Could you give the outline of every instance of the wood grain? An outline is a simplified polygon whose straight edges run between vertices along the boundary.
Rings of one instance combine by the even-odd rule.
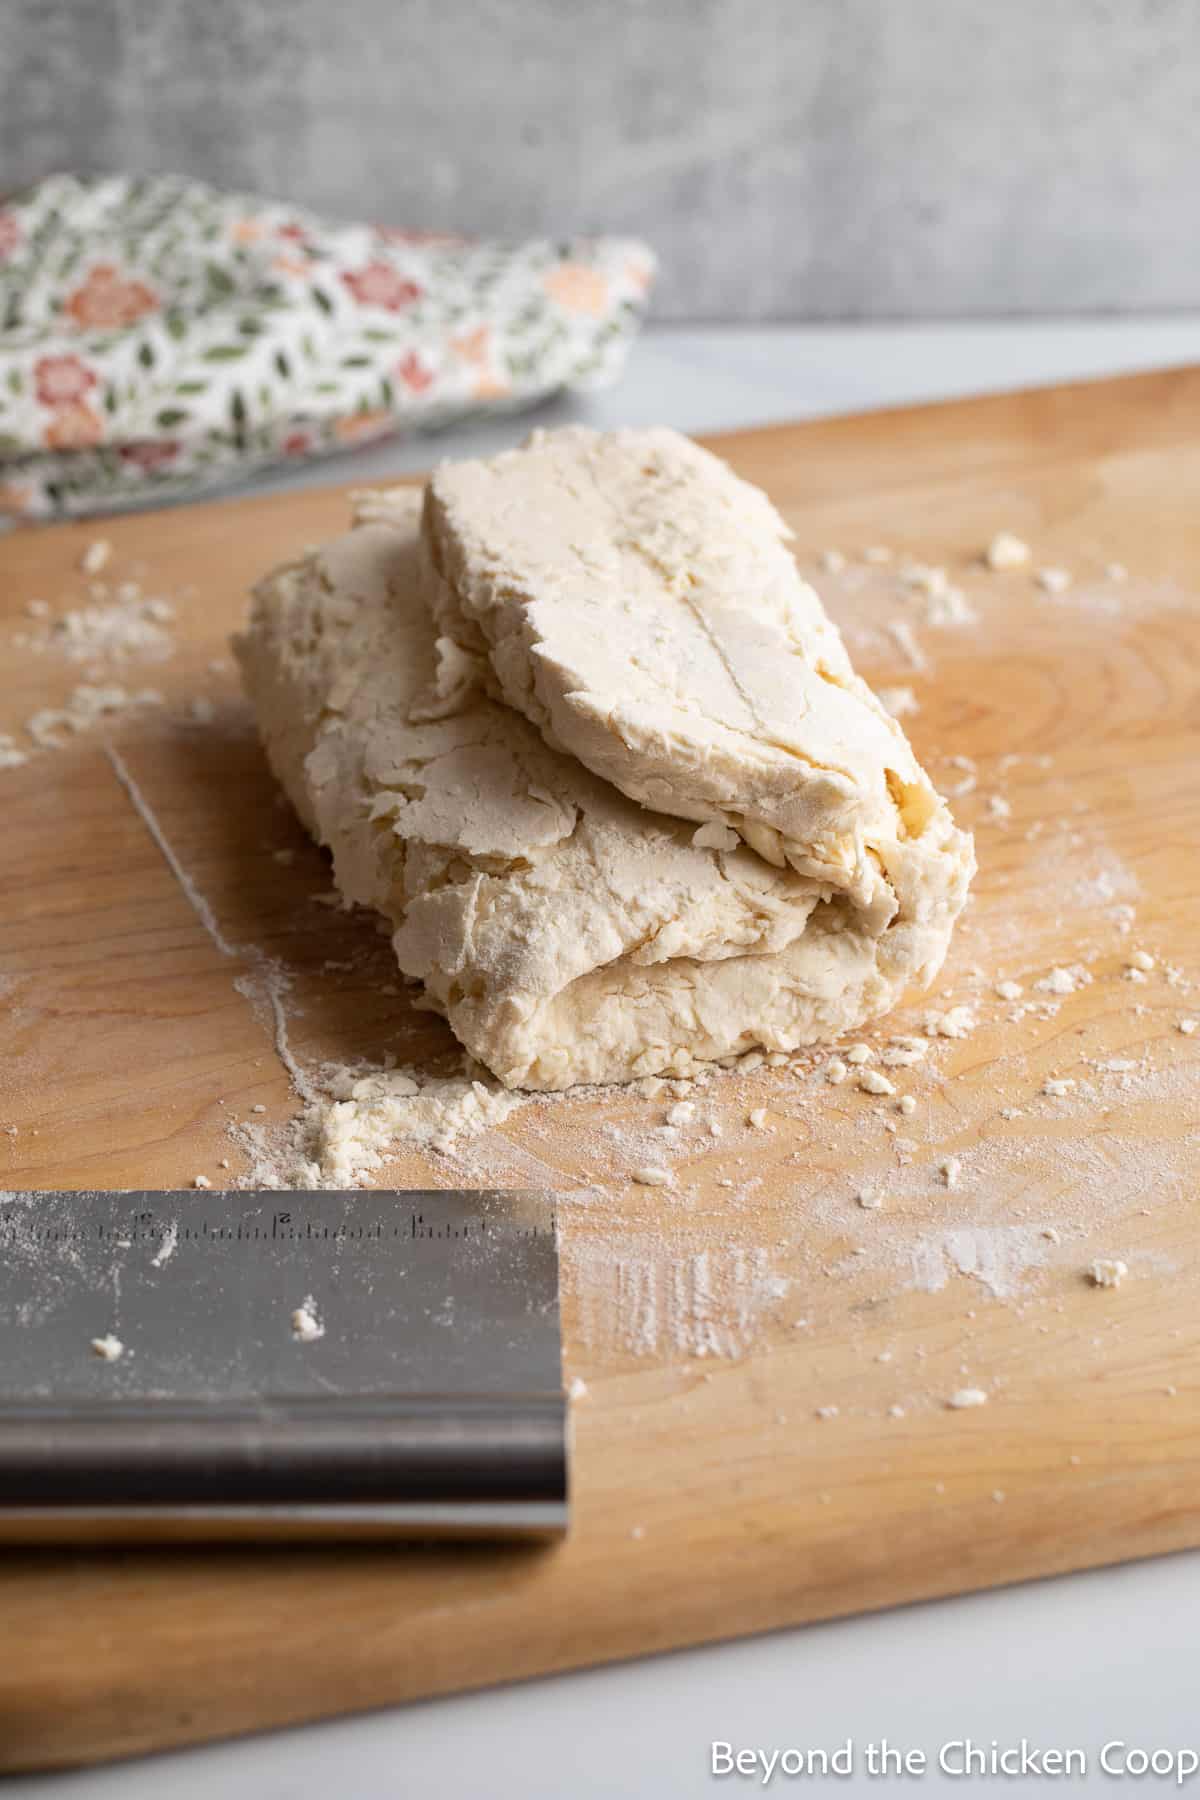
[[[935,1003],[970,1001],[979,1027],[896,1080],[919,1101],[898,1156],[890,1103],[786,1069],[729,1077],[702,1103],[725,1130],[681,1159],[673,1192],[629,1186],[625,1151],[661,1119],[662,1103],[625,1094],[523,1109],[491,1147],[499,1175],[558,1177],[577,1194],[563,1206],[566,1366],[589,1387],[576,1409],[575,1530],[562,1549],[11,1551],[0,1557],[0,1768],[105,1758],[1183,1547],[1200,1542],[1200,1383],[1196,1380],[1200,1039],[1178,1032],[1198,980],[1200,371],[1177,373],[731,436],[717,447],[782,505],[806,568],[828,544],[852,553],[876,542],[952,568],[981,615],[976,627],[928,629],[887,568],[863,567],[822,585],[867,676],[912,685],[922,701],[910,735],[943,784],[962,780],[949,756],[973,758],[978,786],[957,808],[978,829],[981,875]],[[221,954],[116,779],[98,733],[2,774],[6,852],[0,872],[0,967],[4,981],[0,1164],[8,1187],[174,1186],[240,1163],[225,1128],[258,1101],[280,1120],[294,1104],[264,1023],[233,985],[251,945],[286,963],[298,1056],[441,1055],[445,1030],[390,994],[386,949],[369,922],[312,904],[329,873],[275,796],[229,670],[211,670],[256,574],[345,521],[344,491],[168,511],[106,524],[115,570],[183,599],[175,658],[125,678],[162,687],[168,705],[121,722],[111,736],[237,956]],[[6,642],[30,599],[80,595],[79,557],[93,526],[21,533],[0,545]],[[9,649],[0,729],[13,729],[81,677],[55,657]],[[1048,598],[1023,574],[988,576],[976,556],[1001,525],[1077,575],[1070,595]],[[458,1170],[409,1156],[384,1172],[391,1183],[454,1182]],[[1052,966],[1083,963],[1091,982],[1052,1000],[1034,987]],[[995,977],[1018,977],[1036,1008],[1013,1023],[991,990]],[[932,667],[915,674],[886,631],[908,616]],[[1131,1275],[1110,1293],[1085,1278],[1094,1255],[1124,1256]],[[957,1271],[966,1243],[1001,1249],[991,1282]],[[947,1409],[946,1397],[969,1380],[992,1395],[977,1411]],[[1159,959],[1144,984],[1122,974],[1133,944]],[[949,1192],[937,1170],[949,1153],[962,1158],[961,1187]],[[1080,1083],[1063,1101],[1040,1094],[1051,1072]],[[915,997],[888,1029],[919,1027],[927,1003]],[[211,725],[187,715],[197,693],[217,700]],[[855,1207],[861,1187],[887,1190],[882,1212]],[[1129,565],[1125,585],[1101,574],[1113,558]],[[1012,809],[993,822],[991,792]]]

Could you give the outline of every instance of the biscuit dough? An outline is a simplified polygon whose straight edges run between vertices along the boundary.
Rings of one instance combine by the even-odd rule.
[[[533,721],[545,738],[649,809],[734,830],[769,862],[838,888],[881,923],[894,912],[893,865],[899,843],[910,861],[923,862],[922,835],[945,810],[893,717],[854,671],[840,636],[787,550],[788,529],[763,493],[738,478],[720,460],[670,429],[600,433],[581,427],[534,434],[524,447],[487,460],[445,464],[430,480],[423,522],[433,602],[442,630],[472,652],[486,654],[494,692]],[[944,830],[929,840],[934,866]]]
[[[645,807],[547,740],[529,718],[483,691],[496,680],[479,638],[464,640],[432,617],[419,530],[419,496],[401,490],[365,500],[352,531],[268,577],[255,592],[249,627],[234,644],[271,763],[309,830],[333,852],[335,879],[347,897],[388,917],[401,970],[421,983],[469,1052],[509,1086],[545,1089],[677,1072],[758,1046],[781,1051],[835,1035],[892,1006],[908,982],[930,980],[940,965],[973,868],[970,843],[938,802],[916,840],[883,838],[865,904],[838,858],[778,867],[726,832]],[[889,767],[912,768],[911,751],[888,730]],[[826,621],[819,636],[845,666],[840,641]]]

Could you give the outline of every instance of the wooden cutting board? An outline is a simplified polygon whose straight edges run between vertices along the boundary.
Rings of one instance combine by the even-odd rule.
[[[0,1766],[8,1769],[110,1757],[1174,1549],[1200,1542],[1200,1186],[1200,1041],[1178,1025],[1199,1012],[1200,696],[1200,370],[742,434],[717,446],[788,514],[806,570],[834,545],[852,559],[844,573],[816,576],[868,677],[913,688],[921,710],[906,721],[919,752],[977,833],[981,873],[939,989],[865,1036],[876,1050],[953,1004],[970,1006],[975,1028],[889,1074],[917,1109],[824,1080],[822,1064],[739,1073],[706,1088],[675,1143],[658,1135],[669,1096],[580,1097],[525,1108],[469,1155],[464,1178],[562,1184],[566,1372],[588,1386],[576,1407],[575,1531],[562,1549],[87,1550],[0,1556]],[[114,548],[104,579],[176,599],[173,656],[116,672],[127,688],[154,684],[166,700],[3,772],[1,1158],[8,1187],[168,1186],[236,1179],[246,1165],[226,1133],[229,1120],[283,1121],[295,1107],[270,1029],[235,984],[251,946],[286,965],[289,1039],[297,1058],[444,1055],[445,1030],[392,993],[385,946],[370,921],[313,902],[330,887],[326,863],[277,804],[223,648],[252,577],[346,519],[345,490],[215,505],[15,535],[1,545],[5,730],[64,698],[87,669],[13,639],[46,631],[26,603],[80,604],[82,551],[101,534]],[[1065,594],[979,567],[978,551],[1003,526],[1074,575]],[[939,627],[896,576],[902,555],[947,567],[978,619]],[[463,1166],[409,1155],[380,1174],[393,1184],[455,1183]],[[151,816],[235,954],[222,955],[147,828]],[[677,1171],[669,1191],[631,1185],[632,1166],[666,1155]],[[1130,1273],[1116,1290],[1088,1280],[1093,1257],[1121,1257]],[[114,742],[146,808],[136,811],[104,748]],[[1135,949],[1156,959],[1143,981],[1123,973]],[[990,1395],[973,1410],[945,1404],[964,1386]]]

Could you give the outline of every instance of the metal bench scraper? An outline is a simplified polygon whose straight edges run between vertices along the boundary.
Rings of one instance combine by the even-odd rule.
[[[362,1535],[555,1535],[567,1522],[567,1407],[562,1387],[555,1197],[538,1192],[433,1191],[261,1193],[185,1191],[0,1193],[0,1539],[132,1540],[165,1537]]]

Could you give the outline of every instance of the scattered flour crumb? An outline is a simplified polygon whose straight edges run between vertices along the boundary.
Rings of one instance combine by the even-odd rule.
[[[97,575],[107,566],[112,554],[112,545],[108,540],[98,539],[90,543],[85,550],[80,561],[80,569],[91,577]]]
[[[950,1408],[956,1410],[977,1407],[987,1404],[989,1397],[987,1391],[977,1387],[965,1387],[957,1390],[949,1396],[946,1404]]]
[[[103,720],[136,708],[163,705],[164,697],[158,690],[147,688],[132,692],[119,685],[98,685],[83,683],[74,688],[63,706],[40,709],[26,721],[26,731],[40,749],[61,749],[64,743],[61,733],[82,734]]]
[[[983,560],[989,569],[996,571],[1009,570],[1027,565],[1031,555],[1029,546],[1014,534],[1006,530],[1001,530],[994,535],[983,554]]]
[[[571,1381],[568,1388],[569,1397],[574,1401],[579,1401],[589,1397],[589,1389],[587,1383],[580,1377],[576,1376]]]
[[[1045,976],[1033,984],[1036,991],[1064,995],[1072,993],[1092,983],[1092,976],[1080,963],[1066,967],[1055,967]]]
[[[668,1169],[654,1165],[645,1165],[632,1170],[632,1180],[639,1185],[655,1187],[664,1187],[672,1184],[672,1174]]]
[[[965,626],[978,623],[979,616],[961,589],[955,586],[946,586],[943,591],[931,593],[927,603],[925,616],[926,624],[934,627]]]
[[[865,1065],[873,1059],[874,1052],[870,1046],[860,1042],[851,1046],[846,1053],[845,1062],[854,1065]]]
[[[94,1355],[107,1362],[114,1362],[120,1360],[124,1353],[125,1347],[121,1340],[110,1332],[101,1337],[93,1338],[90,1346]]]
[[[838,1085],[846,1080],[848,1072],[846,1063],[840,1059],[834,1057],[824,1066],[824,1077],[827,1082],[833,1085]]]
[[[911,1117],[917,1111],[917,1101],[910,1093],[900,1096],[897,1105],[897,1110],[905,1116]]]
[[[886,629],[899,650],[905,657],[912,668],[919,673],[927,673],[929,669],[929,661],[921,648],[911,624],[907,619],[895,619],[888,621]]]
[[[911,686],[889,686],[878,689],[877,696],[885,708],[894,718],[899,719],[919,713],[920,704]]]
[[[870,565],[879,566],[889,563],[892,559],[893,553],[890,547],[883,545],[874,545],[866,548],[863,552],[863,561]]]
[[[956,1189],[959,1185],[962,1165],[960,1159],[954,1155],[944,1159],[939,1165],[939,1172],[946,1189]]]
[[[1156,968],[1156,959],[1144,950],[1138,949],[1133,952],[1129,958],[1129,967],[1144,973],[1150,973]]]
[[[1110,581],[1117,583],[1124,582],[1128,577],[1127,567],[1119,561],[1111,561],[1105,564],[1104,571],[1105,577]]]
[[[823,1420],[829,1420],[839,1417],[839,1409],[837,1405],[825,1405],[816,1408],[816,1416]]]
[[[1022,984],[1014,980],[1004,980],[996,983],[994,991],[999,998],[1008,1001],[1014,1001],[1020,998],[1024,991]]]
[[[748,1125],[756,1129],[765,1130],[767,1126],[767,1109],[761,1106],[752,1110],[748,1116]]]
[[[696,1106],[694,1102],[685,1100],[676,1103],[667,1112],[665,1116],[665,1123],[670,1126],[677,1127],[687,1124],[695,1118]]]
[[[881,1210],[884,1205],[884,1196],[872,1190],[861,1190],[856,1197],[858,1205],[865,1210]]]
[[[835,548],[827,548],[820,555],[820,566],[827,573],[836,575],[843,572],[847,565],[847,559],[841,551]]]
[[[987,800],[987,815],[990,820],[999,822],[1006,821],[1011,818],[1011,806],[1007,799],[998,794],[990,794]]]
[[[1177,1021],[1177,1028],[1180,1033],[1186,1036],[1193,1035],[1197,1030],[1199,1021],[1192,1017],[1184,1017]]]
[[[1036,580],[1039,587],[1048,594],[1055,596],[1063,594],[1070,588],[1072,581],[1071,573],[1063,567],[1043,567],[1037,571]]]
[[[932,1012],[926,1015],[924,1029],[927,1035],[957,1039],[968,1036],[975,1028],[976,1018],[970,1007],[963,1005],[957,1005],[942,1013]]]
[[[894,1084],[879,1071],[866,1068],[859,1077],[857,1086],[863,1091],[875,1095],[894,1095],[896,1091]]]
[[[1117,1288],[1128,1273],[1128,1266],[1123,1260],[1112,1258],[1096,1258],[1091,1264],[1089,1273],[1093,1285],[1103,1288]]]
[[[1076,1085],[1076,1081],[1072,1078],[1048,1077],[1044,1082],[1041,1089],[1042,1094],[1049,1097],[1065,1097]]]
[[[301,1343],[315,1342],[325,1335],[325,1327],[319,1316],[315,1301],[311,1296],[307,1296],[301,1305],[293,1310],[290,1317],[291,1330],[294,1338]]]
[[[197,1174],[193,1180],[193,1186],[197,1189],[210,1189],[212,1185],[211,1180],[202,1174]]]

